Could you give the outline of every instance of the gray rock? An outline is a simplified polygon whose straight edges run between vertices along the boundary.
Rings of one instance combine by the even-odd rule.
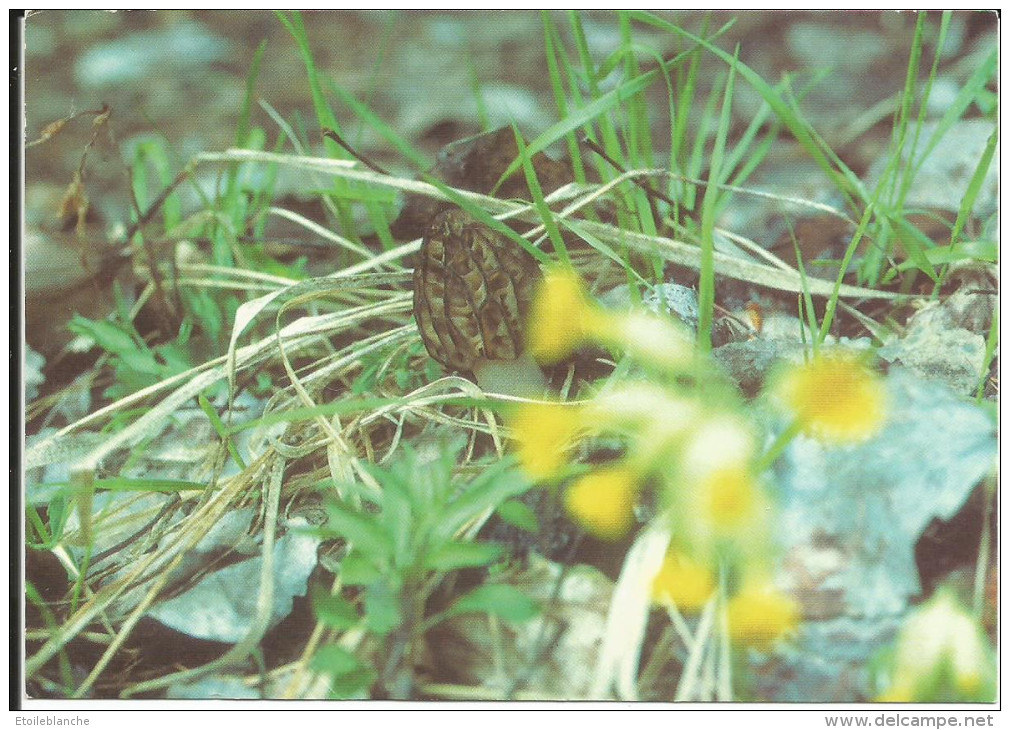
[[[782,535],[786,536],[788,552],[808,570],[791,570],[791,576],[822,574],[817,590],[833,593],[834,614],[861,617],[881,616],[902,612],[920,589],[913,548],[932,519],[949,520],[960,509],[976,485],[995,469],[996,425],[984,409],[962,399],[945,386],[924,380],[898,367],[887,376],[888,420],[883,430],[866,443],[850,447],[829,447],[813,439],[797,437],[775,468],[782,501]],[[836,559],[825,561],[828,552]]]
[[[772,654],[750,656],[758,695],[779,702],[860,702],[875,696],[868,667],[874,656],[892,641],[911,603],[921,590],[915,556],[915,543],[934,519],[947,521],[959,511],[978,483],[994,471],[997,455],[995,424],[983,409],[962,400],[944,386],[923,380],[899,368],[886,378],[891,413],[883,431],[867,443],[851,448],[828,447],[804,436],[794,440],[776,466],[781,506],[779,533],[784,538],[786,552],[779,582],[803,603],[805,619],[793,641],[781,644]]]
[[[263,556],[256,557],[230,565],[207,576],[185,593],[157,605],[147,614],[170,628],[197,638],[235,644],[248,634],[255,618]],[[270,625],[274,626],[291,612],[294,596],[305,595],[309,576],[317,562],[316,551],[321,538],[298,530],[297,526],[277,541],[274,547],[274,575],[273,598]]]
[[[943,302],[931,302],[910,318],[904,336],[890,341],[878,350],[878,355],[885,361],[905,366],[925,379],[942,382],[961,395],[972,395],[980,383],[985,365],[986,340],[983,333],[988,333],[996,301],[994,277],[989,283],[985,271],[962,271],[956,274],[966,283]]]
[[[782,340],[757,338],[738,342],[730,342],[713,350],[713,356],[726,375],[746,393],[755,394],[760,391],[769,372],[782,361],[802,361],[803,347],[799,342],[790,343]]]
[[[25,392],[25,404],[31,403],[38,397],[40,386],[44,383],[45,379],[42,369],[45,365],[45,358],[27,345],[25,349],[23,368],[23,373]]]
[[[699,313],[698,308],[697,294],[692,288],[673,283],[664,283],[646,293],[643,299],[643,304],[655,313],[673,315],[693,330],[697,329]]]
[[[798,22],[792,24],[787,31],[787,42],[790,53],[797,60],[810,67],[830,67],[852,73],[856,73],[869,69],[888,53],[887,43],[882,36],[873,31],[842,27],[832,23],[814,23]]]
[[[942,382],[961,395],[970,395],[976,390],[983,375],[982,371],[985,360],[985,340],[981,335],[972,333],[964,329],[937,329],[927,326],[921,326],[913,329],[902,339],[880,348],[878,354],[884,360],[903,365],[926,379]]]
[[[981,119],[959,121],[945,132],[922,162],[905,199],[905,208],[926,208],[957,212],[989,138],[995,127],[993,121]],[[974,210],[979,217],[987,217],[995,209],[998,195],[998,165],[991,162],[976,200]],[[938,122],[932,121],[923,124],[912,158],[918,165],[938,129]],[[876,187],[890,161],[883,156],[872,165],[866,179],[867,187],[870,191]],[[910,158],[908,149],[902,157],[902,166],[906,166]],[[999,160],[998,147],[993,160]]]
[[[137,82],[157,72],[169,70],[175,73],[192,72],[197,68],[226,58],[230,51],[230,45],[227,40],[210,32],[201,23],[183,22],[158,30],[136,33],[93,48],[79,59],[74,72],[79,83],[86,88]]]

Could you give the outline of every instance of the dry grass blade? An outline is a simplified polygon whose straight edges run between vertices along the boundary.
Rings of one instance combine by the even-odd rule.
[[[610,225],[584,220],[563,222],[565,226],[577,234],[583,232],[587,235],[616,246],[622,244],[634,250],[649,254],[658,253],[666,260],[679,265],[699,269],[701,258],[700,249],[694,245],[668,238],[643,234],[619,229]],[[714,252],[716,271],[721,276],[787,292],[799,293],[803,291],[803,283],[798,273]],[[895,299],[901,296],[896,293],[842,284],[839,290],[840,296],[870,299]],[[808,277],[805,282],[810,293],[821,296],[831,296],[835,286],[834,282]]]
[[[588,188],[590,192],[554,215],[558,223],[582,238],[601,241],[619,250],[625,245],[648,255],[658,255],[672,263],[694,269],[701,269],[701,249],[693,244],[661,236],[652,236],[589,220],[573,218],[573,214],[610,192],[624,181],[670,174],[662,170],[631,170],[603,186],[567,185],[544,199],[550,203],[577,196]],[[340,178],[373,184],[445,200],[445,195],[434,186],[418,181],[382,174],[321,158],[302,157],[241,150],[229,150],[224,153],[204,155],[198,159],[205,161],[257,161],[288,165],[301,169],[323,172]],[[804,292],[804,284],[799,272],[778,262],[767,265],[721,253],[714,252],[716,272],[720,276],[792,293]],[[529,206],[462,190],[455,192],[503,219],[513,217],[536,222],[539,215]],[[799,204],[832,215],[844,217],[836,209],[811,201],[784,197],[756,190],[724,186],[730,190],[772,199],[778,202]],[[842,284],[838,294],[843,297],[871,299],[895,299],[900,297],[897,293]],[[811,294],[829,297],[834,294],[835,282],[807,276],[806,284]],[[528,237],[536,237],[545,231],[540,224],[528,232]]]
[[[257,593],[255,618],[245,638],[216,660],[205,665],[171,674],[132,686],[122,693],[124,697],[149,691],[179,682],[192,681],[244,659],[257,647],[268,629],[273,599],[274,583],[274,551],[281,490],[285,466],[284,459],[276,458],[270,467],[266,485],[263,546],[259,588]]]
[[[616,692],[617,698],[626,701],[638,700],[637,683],[638,667],[651,601],[652,582],[661,565],[671,538],[668,522],[659,517],[637,539],[629,550],[616,586],[607,618],[606,628],[591,690],[591,698],[608,698],[612,690]]]

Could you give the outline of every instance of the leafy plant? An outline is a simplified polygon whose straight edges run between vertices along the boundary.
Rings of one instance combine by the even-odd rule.
[[[357,626],[371,638],[367,651],[356,654],[338,646],[326,645],[314,656],[313,667],[331,678],[331,691],[337,696],[349,696],[366,690],[378,680],[380,694],[403,699],[411,696],[413,665],[422,646],[425,632],[442,620],[461,613],[489,613],[515,623],[533,618],[538,609],[531,599],[514,588],[501,584],[485,584],[455,599],[447,608],[432,614],[431,597],[449,574],[468,568],[486,568],[504,559],[503,546],[473,537],[476,531],[490,514],[530,488],[530,483],[506,460],[483,469],[474,479],[462,484],[452,477],[460,448],[445,448],[429,459],[407,446],[402,458],[387,468],[372,466],[366,469],[375,481],[369,486],[360,483],[341,485],[341,495],[327,501],[328,522],[321,530],[323,537],[345,541],[347,552],[340,562],[337,577],[341,590],[335,594],[316,591],[312,602],[320,623],[342,632]],[[507,508],[513,518],[516,511],[513,505]]]
[[[109,354],[115,375],[115,381],[106,391],[106,395],[111,398],[121,397],[171,376],[185,371],[192,367],[191,356],[186,347],[189,337],[189,329],[184,327],[174,341],[153,346],[147,344],[130,321],[109,321],[89,319],[76,315],[69,325],[70,331],[87,337]]]

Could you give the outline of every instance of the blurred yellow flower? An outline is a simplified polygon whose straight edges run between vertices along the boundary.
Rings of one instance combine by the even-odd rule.
[[[715,470],[699,485],[705,516],[717,533],[726,534],[747,526],[754,518],[760,503],[761,493],[750,470],[741,464]]]
[[[995,696],[995,658],[978,622],[949,589],[942,589],[907,618],[899,634],[895,651],[891,686],[876,699],[883,702],[939,702],[992,701]]]
[[[567,462],[567,451],[577,438],[581,427],[580,408],[549,403],[530,403],[519,406],[512,415],[511,422],[517,452],[521,465],[533,480],[546,480],[557,477]]]
[[[616,540],[625,536],[634,524],[634,506],[638,488],[638,475],[627,467],[610,467],[594,471],[580,478],[567,489],[564,500],[566,508],[573,519],[592,535],[605,540]]]
[[[555,268],[547,272],[537,288],[529,313],[529,333],[528,350],[538,362],[548,365],[557,363],[572,355],[599,326],[605,315],[588,296],[581,278],[572,270],[565,268]]]
[[[764,649],[772,645],[776,640],[795,629],[799,622],[800,614],[799,606],[794,600],[767,584],[759,582],[747,582],[742,589],[728,601],[727,610],[729,633],[733,642],[738,645]]]
[[[692,435],[685,447],[682,458],[683,468],[686,478],[695,482],[703,482],[713,472],[733,467],[738,467],[750,464],[753,460],[756,448],[756,442],[751,428],[743,418],[729,413],[709,417],[697,424]]]
[[[699,414],[683,439],[675,467],[664,474],[666,504],[672,509],[682,540],[695,551],[712,550],[723,540],[732,539],[736,544],[736,548],[748,552],[766,550],[763,519],[768,500],[756,478],[753,468],[757,442],[750,425],[735,413]]]
[[[652,595],[655,602],[661,604],[672,602],[681,612],[695,612],[701,609],[712,595],[715,589],[715,579],[711,568],[692,559],[683,553],[671,551],[666,557],[652,584]]]
[[[802,431],[827,441],[858,442],[867,439],[879,430],[886,418],[886,401],[884,385],[878,375],[852,356],[837,354],[816,356],[810,362],[784,370],[773,387],[784,407],[793,414]]]
[[[692,336],[687,328],[678,323],[646,311],[608,312],[588,296],[582,279],[570,268],[556,267],[546,272],[536,291],[529,313],[528,350],[539,363],[549,365],[562,361],[589,340],[622,350],[644,365],[675,372],[682,370],[693,361],[695,350]]]

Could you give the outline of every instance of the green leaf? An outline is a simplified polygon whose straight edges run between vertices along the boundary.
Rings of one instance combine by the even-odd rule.
[[[415,514],[422,511],[414,508],[413,504],[417,495],[412,493],[412,485],[404,483],[397,474],[387,471],[378,473],[378,480],[382,487],[380,501],[381,507],[381,516],[377,518],[391,547],[392,563],[399,566],[408,565],[414,562],[415,541],[413,537],[418,530]],[[419,475],[418,479],[424,479],[423,475]]]
[[[354,654],[343,648],[335,645],[327,645],[319,648],[313,656],[310,665],[314,671],[334,676],[344,675],[367,667]]]
[[[526,504],[518,500],[508,500],[501,505],[497,511],[499,517],[505,522],[528,532],[535,533],[539,531],[540,527],[537,516],[533,509]]]
[[[330,689],[331,698],[338,699],[354,698],[361,699],[367,699],[367,690],[374,684],[377,678],[377,673],[371,667],[361,667],[363,668],[331,678]]]
[[[132,336],[120,327],[108,322],[99,320],[90,320],[79,315],[75,315],[69,324],[68,329],[77,334],[87,336],[94,340],[97,345],[108,352],[120,355],[127,353],[135,353],[138,349],[138,345]]]
[[[336,629],[347,629],[359,623],[361,619],[355,606],[339,595],[332,595],[317,585],[314,585],[311,593],[311,597],[313,609],[318,619],[327,626]]]
[[[343,584],[347,586],[365,586],[370,585],[379,580],[382,574],[375,562],[359,550],[355,548],[340,563],[340,577]]]
[[[327,504],[328,521],[325,529],[350,542],[359,549],[369,554],[373,561],[390,560],[393,553],[393,547],[388,536],[376,522],[375,519],[335,500],[329,500]]]
[[[365,622],[367,627],[371,632],[381,635],[386,635],[402,624],[403,620],[400,590],[387,579],[381,579],[367,588],[365,600]]]
[[[477,588],[461,597],[448,611],[448,615],[455,615],[467,613],[486,613],[497,616],[507,621],[518,623],[528,621],[540,613],[539,605],[528,596],[512,586],[501,584],[488,584]]]
[[[498,544],[456,541],[450,541],[425,556],[424,567],[429,570],[442,571],[448,571],[468,567],[473,567],[489,565],[499,559],[504,551],[502,546]]]
[[[974,207],[975,201],[982,186],[991,163],[998,141],[998,128],[996,126],[988,139],[986,146],[974,172],[960,204],[958,214],[951,233],[951,242],[956,243],[965,224],[969,218]]]
[[[437,527],[437,536],[443,539],[451,538],[464,524],[486,510],[496,508],[505,500],[519,495],[529,490],[533,486],[521,473],[514,469],[503,470],[512,465],[503,462],[497,467],[491,468],[469,486],[466,491],[449,505]]]
[[[162,371],[162,367],[157,361],[153,352],[146,350],[135,350],[133,351],[123,352],[120,356],[122,364],[137,374],[142,375],[154,376],[159,375]]]

